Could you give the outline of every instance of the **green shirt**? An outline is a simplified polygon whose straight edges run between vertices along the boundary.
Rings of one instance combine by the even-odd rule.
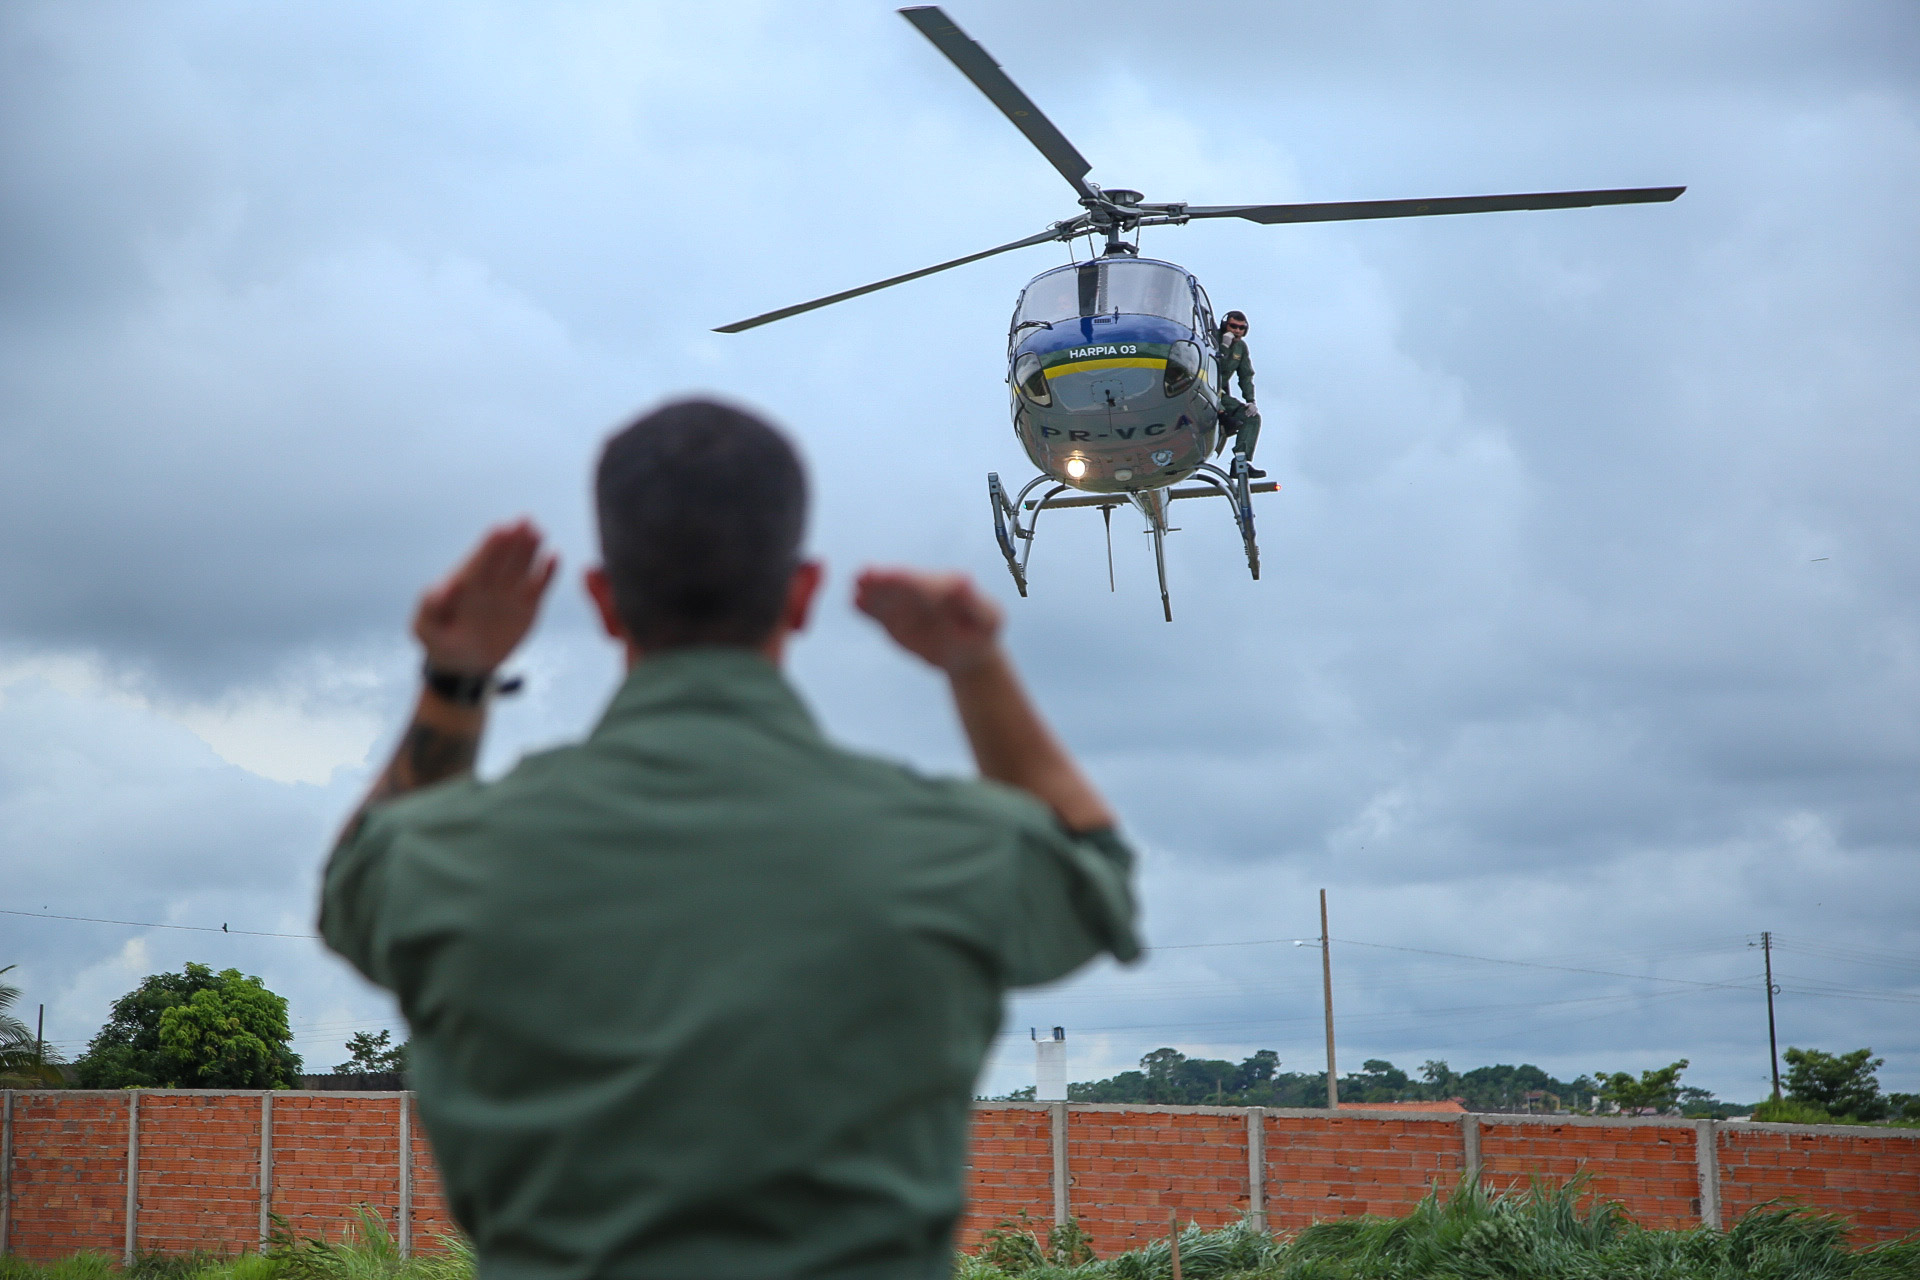
[[[1218,390],[1223,398],[1227,397],[1234,378],[1238,376],[1241,400],[1254,401],[1254,372],[1247,343],[1237,336],[1219,348],[1217,363],[1219,374]]]
[[[638,663],[585,743],[528,757],[500,781],[444,783],[377,808],[327,866],[320,925],[328,944],[397,996],[413,1030],[412,1077],[452,1211],[476,1244],[483,1280],[946,1277],[974,1082],[1000,1023],[1003,991],[1060,977],[1101,952],[1134,958],[1128,848],[1110,831],[1072,836],[1031,796],[995,784],[932,778],[828,744],[775,666],[745,649],[707,648],[670,653]]]

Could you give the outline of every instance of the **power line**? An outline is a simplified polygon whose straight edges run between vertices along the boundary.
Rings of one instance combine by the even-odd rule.
[[[1920,994],[1891,992],[1872,992],[1856,988],[1844,988],[1826,987],[1807,988],[1782,985],[1781,993],[1825,998],[1859,1000],[1903,1004],[1920,1003]]]
[[[1858,948],[1782,941],[1775,937],[1772,944],[1775,951],[1785,951],[1856,964],[1911,972],[1920,970],[1920,958]]]
[[[1358,946],[1529,968],[1623,978],[1640,981],[1653,981],[1707,988],[1742,990],[1749,990],[1748,984],[1735,982],[1713,982],[1628,973],[1623,972],[1471,955],[1389,944],[1382,944],[1349,939],[1333,939],[1346,945]]]
[[[1342,1019],[1347,1023],[1359,1023],[1371,1037],[1411,1033],[1424,1035],[1422,1024],[1444,1017],[1454,1026],[1461,1027],[1514,1020],[1536,1009],[1567,1005],[1609,1005],[1628,1006],[1575,1016],[1532,1021],[1521,1035],[1538,1028],[1566,1025],[1634,1012],[1645,1004],[1676,999],[1697,993],[1682,989],[1647,995],[1631,994],[1542,1002],[1518,1002],[1510,1006],[1466,1006],[1462,1009],[1512,1010],[1506,1013],[1489,1012],[1477,1017],[1460,1018],[1451,1010],[1381,1011]],[[1123,1031],[1166,1031],[1226,1028],[1279,1028],[1320,1023],[1322,1014],[1317,1010],[1305,1014],[1281,1017],[1077,1026],[1076,1034],[1100,1034]],[[1434,1048],[1486,1042],[1482,1039],[1454,1039],[1439,1041]],[[1000,1037],[1011,1044],[1018,1036],[1008,1031]]]
[[[218,927],[185,925],[154,922],[140,922],[0,908],[0,913],[16,916],[117,925],[131,927],[205,932],[244,936],[291,938],[320,941],[317,935],[238,929],[231,928],[225,923]]]
[[[1463,953],[1334,937],[1333,943],[1512,967],[1663,983],[1703,989],[1748,990],[1748,982],[1715,982]],[[0,915],[154,929],[214,933],[235,936],[323,941],[315,934],[233,928],[225,923],[217,927],[117,919],[0,908]],[[1899,968],[1920,968],[1920,959],[1874,949],[1814,943],[1783,943],[1776,939],[1775,946],[1833,959]],[[1793,994],[1902,1004],[1920,1001],[1920,994],[1880,991],[1804,979],[1789,989]],[[1199,943],[1168,944],[1152,947],[1151,951],[1163,951],[1309,943],[1318,939],[1273,938]],[[1716,949],[1719,942],[1706,942],[1628,954],[1655,956],[1686,954]],[[1193,984],[1169,984],[1157,989],[1190,996]],[[1148,996],[1146,989],[1131,988],[1110,998]],[[1087,995],[1070,997],[1075,1003],[1089,1003],[1110,997]],[[1234,1024],[1150,1024],[1107,1030],[1148,1029],[1154,1026]],[[1516,1002],[1515,1007],[1529,1007],[1526,1002]],[[1245,994],[1273,995],[1271,991]]]

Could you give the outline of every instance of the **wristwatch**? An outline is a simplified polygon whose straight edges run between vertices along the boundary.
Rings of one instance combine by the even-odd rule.
[[[437,669],[430,661],[423,665],[423,676],[426,687],[441,699],[459,707],[477,707],[484,703],[489,694],[508,695],[518,691],[524,682],[518,676],[499,678],[493,673],[469,674]]]

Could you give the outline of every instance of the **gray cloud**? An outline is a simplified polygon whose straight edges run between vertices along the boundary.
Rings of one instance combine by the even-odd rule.
[[[1688,182],[1674,206],[1321,227],[1196,226],[1147,239],[1254,318],[1268,465],[1285,489],[1262,505],[1265,581],[1248,583],[1223,512],[1191,511],[1170,546],[1177,624],[1159,622],[1145,538],[1118,519],[1110,595],[1098,522],[1061,512],[1034,554],[1034,598],[1008,604],[1031,681],[1145,840],[1151,934],[1164,943],[1306,936],[1324,884],[1343,938],[1747,986],[1716,990],[1348,946],[1339,954],[1345,1059],[1535,1060],[1564,1073],[1692,1056],[1703,1084],[1758,1097],[1752,933],[1916,956],[1916,525],[1915,82],[1920,26],[1903,4],[1245,8],[1075,4],[954,8],[1113,182],[1193,201],[1354,198]],[[962,564],[1011,597],[987,530],[984,472],[1025,473],[1005,420],[999,336],[1019,284],[1055,259],[1036,249],[732,339],[710,325],[1023,235],[1072,210],[1065,186],[885,5],[677,10],[344,7],[300,15],[222,5],[100,10],[40,3],[0,17],[0,225],[14,249],[0,267],[0,646],[26,665],[90,655],[106,674],[89,692],[5,680],[0,835],[28,907],[140,920],[305,919],[318,852],[370,765],[346,752],[328,786],[273,783],[213,757],[178,721],[254,697],[312,716],[398,715],[410,664],[398,631],[413,594],[489,520],[529,510],[552,528],[572,569],[589,559],[584,477],[597,438],[625,413],[676,390],[719,389],[773,408],[808,449],[819,495],[814,542],[840,572],[874,558]],[[1079,1075],[1118,1068],[1160,1042],[1231,1055],[1269,1044],[1305,1068],[1316,1056],[1318,993],[1308,954],[1271,946],[1173,951],[1018,1001],[1009,1026],[1067,1024]],[[877,750],[957,767],[965,757],[936,685],[833,610],[795,664],[828,726]],[[1788,950],[1787,1039],[1887,1053],[1889,1085],[1920,1087],[1912,971]],[[196,938],[0,918],[80,1039],[140,967],[214,955]],[[496,725],[490,768],[588,721],[612,673],[569,584],[525,658],[534,690]],[[321,1039],[387,1008],[330,962],[262,939],[247,953]],[[996,1091],[1028,1079],[1019,1039],[988,1076]]]

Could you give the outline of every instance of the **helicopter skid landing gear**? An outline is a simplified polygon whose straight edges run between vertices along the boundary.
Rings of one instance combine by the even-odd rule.
[[[1227,499],[1242,540],[1250,572],[1255,581],[1260,577],[1259,555],[1254,529],[1251,494],[1277,491],[1279,485],[1272,481],[1252,481],[1244,458],[1235,457],[1231,473],[1203,462],[1187,478],[1201,483],[1181,488],[1157,488],[1117,494],[1082,493],[1066,496],[1070,487],[1044,474],[1035,477],[1010,498],[997,472],[988,476],[996,540],[1021,596],[1028,596],[1027,565],[1040,513],[1053,508],[1098,507],[1108,525],[1110,590],[1112,581],[1110,517],[1115,506],[1132,505],[1142,512],[1154,545],[1156,571],[1165,621],[1173,621],[1167,582],[1164,537],[1175,530],[1168,520],[1172,500],[1220,495]],[[1051,487],[1034,497],[1035,491],[1050,483]]]
[[[1258,581],[1260,576],[1258,546],[1255,535],[1252,506],[1250,500],[1251,462],[1244,454],[1235,453],[1232,464],[1232,501],[1234,506],[1236,522],[1242,535],[1244,548],[1252,579]]]
[[[1021,597],[1028,595],[1025,571],[1026,552],[1031,550],[1031,530],[1022,530],[1017,509],[1008,497],[997,473],[989,473],[990,500],[992,504],[996,539]],[[1026,547],[1016,553],[1013,537],[1026,539]],[[1008,534],[1010,521],[1013,538]]]
[[[1156,567],[1163,610],[1164,620],[1170,623],[1172,619],[1169,590],[1167,586],[1164,550],[1164,531],[1158,524],[1154,524],[1150,530],[1153,538]]]

